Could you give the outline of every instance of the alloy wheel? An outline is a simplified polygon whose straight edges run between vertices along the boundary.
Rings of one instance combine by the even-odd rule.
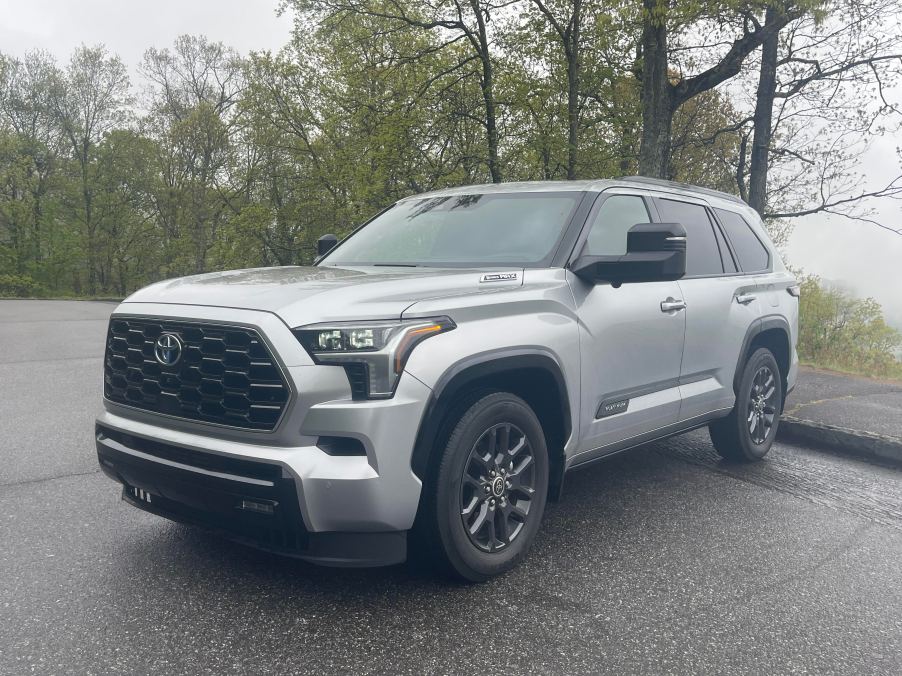
[[[535,490],[536,474],[534,453],[528,438],[520,428],[510,423],[501,423],[491,427],[481,434],[471,449],[462,478],[460,496],[460,513],[464,528],[471,542],[482,551],[494,552],[507,548],[522,531],[528,518]]]
[[[776,380],[773,371],[767,366],[762,366],[757,370],[753,379],[748,405],[747,418],[748,428],[751,440],[756,444],[764,444],[773,427],[776,415]]]

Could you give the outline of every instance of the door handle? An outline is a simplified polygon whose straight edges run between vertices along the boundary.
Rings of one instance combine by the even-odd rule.
[[[674,312],[685,309],[687,306],[686,302],[680,299],[676,299],[669,297],[660,303],[661,311],[666,313],[670,312]]]
[[[746,305],[756,300],[757,296],[753,294],[740,293],[735,296],[737,302],[741,304]]]

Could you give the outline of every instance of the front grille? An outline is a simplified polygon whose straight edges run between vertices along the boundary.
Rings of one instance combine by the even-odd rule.
[[[289,401],[289,389],[275,360],[257,332],[248,328],[215,324],[146,318],[114,317],[109,326],[105,363],[104,394],[110,401],[158,413],[199,421],[255,430],[273,430]],[[164,334],[174,334],[182,343],[181,357],[171,366],[161,364],[155,353],[156,342]]]

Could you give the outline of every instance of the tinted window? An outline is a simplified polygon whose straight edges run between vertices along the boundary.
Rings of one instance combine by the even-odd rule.
[[[723,225],[732,244],[740,265],[745,272],[761,271],[767,269],[769,261],[769,253],[765,247],[742,216],[737,213],[716,208],[717,215]]]
[[[498,263],[525,265],[540,263],[551,255],[581,197],[578,192],[536,192],[530,193],[469,194],[407,200],[399,203],[373,220],[345,241],[324,260],[325,265],[346,265],[394,264],[434,266],[451,265],[490,265]]]
[[[636,224],[648,223],[650,219],[643,199],[637,196],[621,195],[615,195],[608,198],[603,202],[596,215],[591,226],[586,244],[585,253],[593,255],[614,255],[625,254],[627,250],[627,231]]]
[[[658,199],[657,204],[662,222],[675,222],[683,225],[687,234],[687,257],[686,272],[687,276],[699,275],[722,274],[723,268],[717,243],[711,222],[704,207],[699,205],[663,199]]]

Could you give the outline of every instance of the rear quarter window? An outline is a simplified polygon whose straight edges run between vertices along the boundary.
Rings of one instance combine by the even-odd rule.
[[[714,209],[726,232],[743,272],[754,272],[766,270],[769,266],[770,256],[769,252],[748,223],[740,214],[722,209]]]

